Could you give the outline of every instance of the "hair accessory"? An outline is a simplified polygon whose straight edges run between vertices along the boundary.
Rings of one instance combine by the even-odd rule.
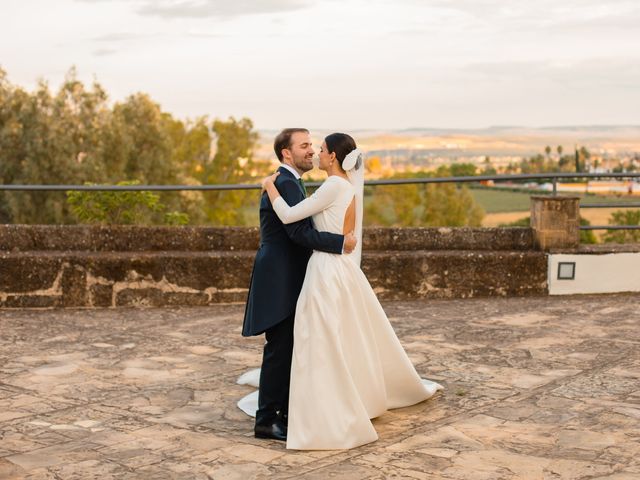
[[[342,163],[342,167],[344,171],[349,171],[353,169],[358,169],[362,164],[362,159],[363,155],[361,151],[357,148],[346,155]]]

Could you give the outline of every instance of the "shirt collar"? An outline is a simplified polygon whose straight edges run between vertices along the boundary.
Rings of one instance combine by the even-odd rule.
[[[282,163],[280,166],[288,170],[294,175],[296,179],[300,179],[301,177],[299,173],[292,167],[286,164]]]

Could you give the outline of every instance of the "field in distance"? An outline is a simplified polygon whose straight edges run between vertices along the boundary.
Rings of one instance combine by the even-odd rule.
[[[391,156],[403,163],[422,158],[436,158],[441,157],[456,160],[472,157],[525,157],[542,153],[547,145],[551,146],[555,154],[557,145],[562,146],[566,154],[576,146],[584,146],[593,153],[606,156],[626,155],[640,152],[640,126],[571,126],[534,128],[511,126],[497,126],[481,129],[453,129],[421,128],[397,130],[355,130],[346,132],[353,136],[361,149],[370,155]],[[274,130],[260,130],[260,144],[256,152],[258,158],[273,158],[272,141],[278,132]],[[325,129],[311,129],[312,141],[319,148],[323,138],[332,131]]]

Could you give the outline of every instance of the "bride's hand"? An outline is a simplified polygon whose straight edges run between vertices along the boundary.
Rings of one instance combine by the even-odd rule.
[[[262,188],[262,192],[266,190],[266,185],[269,183],[273,184],[274,182],[278,175],[279,177],[280,172],[275,172],[275,173],[269,176],[268,176],[261,181]]]
[[[357,239],[355,236],[353,231],[352,231],[345,235],[343,249],[344,247],[344,253],[348,254],[352,253],[355,248],[357,244]]]

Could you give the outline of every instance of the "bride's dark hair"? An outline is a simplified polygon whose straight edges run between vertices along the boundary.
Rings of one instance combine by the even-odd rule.
[[[325,138],[325,142],[327,146],[328,153],[335,153],[337,159],[341,167],[346,156],[352,151],[356,149],[356,144],[354,139],[350,135],[342,133],[332,133]]]

